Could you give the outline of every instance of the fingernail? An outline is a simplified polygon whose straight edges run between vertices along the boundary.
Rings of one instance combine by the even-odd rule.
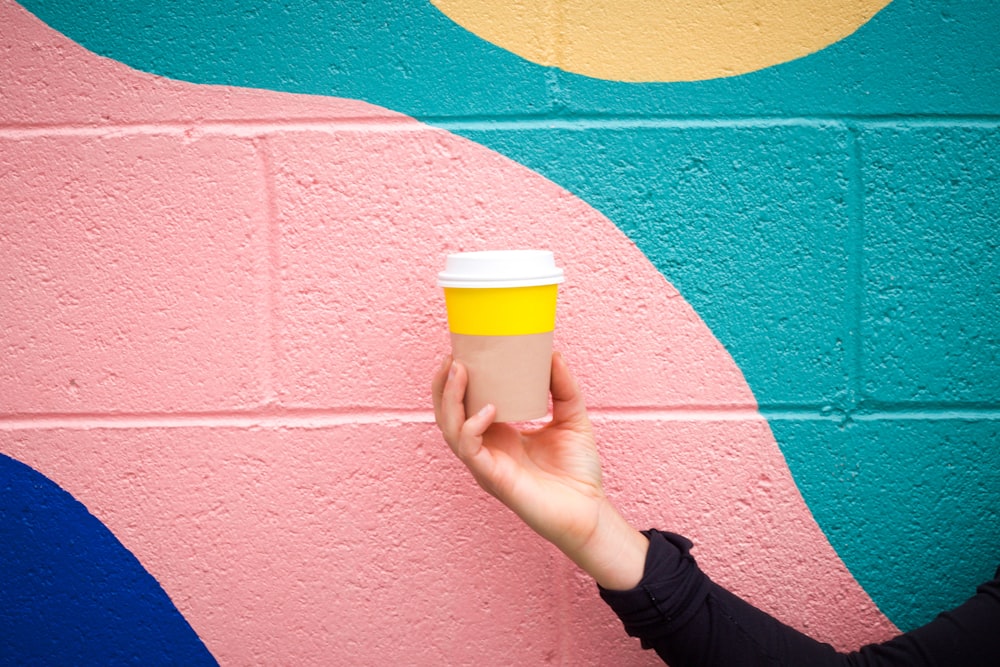
[[[455,374],[457,370],[457,366],[455,362],[452,362],[449,369],[448,374],[448,378],[449,380],[454,377]]]
[[[478,411],[477,416],[485,416],[488,411],[493,407],[492,404],[486,404]]]

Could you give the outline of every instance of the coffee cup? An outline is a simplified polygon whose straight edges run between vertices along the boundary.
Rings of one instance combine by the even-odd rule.
[[[496,421],[510,422],[537,419],[547,413],[558,285],[564,281],[564,272],[555,265],[553,253],[545,250],[496,250],[449,254],[446,259],[445,270],[438,274],[438,285],[444,289],[453,355],[468,370],[468,385],[465,398],[466,415],[472,415],[490,402],[496,407]]]

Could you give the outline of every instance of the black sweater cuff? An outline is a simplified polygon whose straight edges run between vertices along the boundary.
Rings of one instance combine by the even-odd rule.
[[[602,598],[621,619],[628,634],[641,639],[644,647],[659,638],[673,634],[692,618],[704,602],[710,587],[710,581],[698,567],[690,552],[693,545],[688,539],[673,533],[650,530],[642,532],[650,541],[643,577],[635,588],[624,591],[613,591],[598,587]]]

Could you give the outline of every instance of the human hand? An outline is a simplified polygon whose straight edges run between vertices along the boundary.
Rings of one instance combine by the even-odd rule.
[[[539,428],[520,430],[507,423],[494,423],[496,409],[489,404],[473,416],[466,417],[463,401],[468,380],[467,369],[460,363],[447,358],[432,382],[436,421],[451,449],[468,468],[479,485],[510,508],[535,531],[554,544],[593,576],[604,588],[631,588],[641,579],[647,544],[646,538],[629,526],[605,496],[602,485],[602,474],[591,425],[581,394],[562,356],[556,352],[552,359],[551,387],[553,414],[550,422]]]

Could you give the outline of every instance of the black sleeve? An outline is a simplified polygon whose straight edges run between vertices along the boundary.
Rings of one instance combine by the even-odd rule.
[[[705,666],[834,667],[971,667],[1000,665],[1000,578],[981,586],[974,597],[953,611],[943,613],[927,625],[880,644],[869,645],[849,654],[842,654],[769,616],[710,580],[698,567],[690,552],[692,543],[680,535],[646,530],[650,543],[643,579],[637,587],[628,591],[599,590],[602,597],[620,617],[628,634],[640,638],[643,648],[652,649],[671,667]]]

